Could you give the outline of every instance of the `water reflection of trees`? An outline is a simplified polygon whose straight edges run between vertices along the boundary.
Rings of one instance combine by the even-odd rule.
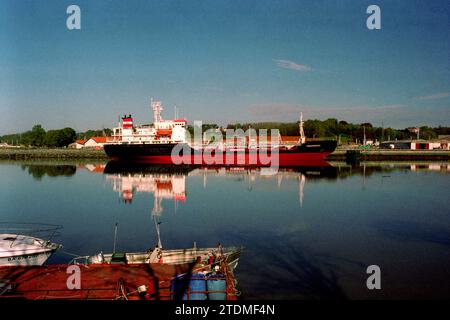
[[[64,176],[68,177],[73,176],[76,172],[76,165],[65,165],[57,164],[53,165],[41,164],[25,164],[21,166],[22,170],[27,171],[33,178],[37,180],[41,180],[44,176],[55,177],[60,176]]]
[[[336,171],[336,175],[335,178],[340,179],[345,179],[352,176],[360,176],[369,177],[376,174],[381,174],[384,176],[388,177],[390,173],[397,172],[426,171],[444,173],[450,173],[450,166],[446,163],[431,163],[417,164],[413,163],[403,164],[388,163],[390,164],[382,163],[373,163],[369,164],[361,163],[357,165],[347,165],[335,164],[333,165]]]
[[[336,167],[336,178],[341,179],[345,179],[352,176],[362,176],[369,177],[375,174],[382,173],[387,173],[385,174],[391,173],[395,171],[410,171],[410,167],[393,167],[373,166],[369,166],[365,167],[362,165],[360,166],[348,166]]]

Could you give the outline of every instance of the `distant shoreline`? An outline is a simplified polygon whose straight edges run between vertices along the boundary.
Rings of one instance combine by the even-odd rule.
[[[110,160],[103,150],[87,149],[50,148],[49,148],[0,148],[0,160],[37,160],[41,159],[46,160]],[[362,160],[360,161],[403,161],[407,160],[416,161],[422,160],[439,161],[450,161],[450,150],[361,150],[357,155],[357,157],[352,159],[348,157],[347,150],[343,149],[339,149],[328,156],[326,160],[331,161]]]

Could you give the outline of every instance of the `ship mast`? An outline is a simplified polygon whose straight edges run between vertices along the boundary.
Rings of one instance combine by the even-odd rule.
[[[154,124],[158,123],[163,121],[161,114],[161,113],[163,109],[161,102],[162,101],[154,101],[152,97],[151,99],[151,106],[153,110],[154,114]]]
[[[300,141],[298,141],[302,144],[305,143],[306,139],[305,137],[304,130],[303,126],[304,126],[303,118],[303,114],[301,111],[299,125]]]

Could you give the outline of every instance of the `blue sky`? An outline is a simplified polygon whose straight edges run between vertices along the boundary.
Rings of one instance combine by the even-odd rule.
[[[81,131],[91,128],[111,127],[115,125],[119,114],[132,113],[138,123],[150,123],[152,116],[149,107],[150,97],[162,100],[165,107],[164,117],[172,119],[175,104],[180,114],[191,122],[195,120],[220,123],[255,121],[296,121],[301,110],[306,118],[336,118],[354,122],[364,122],[400,128],[417,125],[450,125],[450,7],[447,1],[250,1],[189,0],[179,1],[29,1],[7,0],[0,2],[0,134],[23,131],[38,123],[49,129],[69,126]],[[366,8],[371,4],[380,5],[382,30],[369,31],[366,27]],[[66,25],[66,7],[76,3],[81,9],[81,30],[67,30]]]

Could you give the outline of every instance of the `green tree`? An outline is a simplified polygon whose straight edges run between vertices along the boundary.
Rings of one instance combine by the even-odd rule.
[[[58,139],[59,144],[58,146],[60,147],[67,146],[75,141],[76,137],[76,133],[75,130],[69,127],[63,128],[65,129],[60,130],[59,137],[59,141]]]
[[[62,147],[66,146],[75,141],[76,137],[76,133],[74,129],[68,127],[63,129],[57,130],[51,130],[47,131],[47,132],[44,139],[44,144],[49,147]]]
[[[45,131],[40,124],[34,126],[33,127],[30,133],[30,144],[34,146],[41,146],[44,144],[44,140],[46,132]]]
[[[433,139],[437,138],[438,135],[437,134],[433,129],[426,126],[422,126],[424,127],[420,127],[419,135],[421,139]]]
[[[56,147],[60,144],[58,142],[59,130],[51,130],[47,131],[45,136],[44,139],[44,145],[48,147]]]

